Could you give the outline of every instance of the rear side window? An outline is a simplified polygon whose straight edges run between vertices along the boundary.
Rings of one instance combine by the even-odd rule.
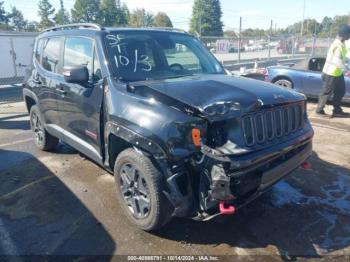
[[[51,72],[58,73],[59,71],[59,66],[61,38],[51,38],[49,39],[48,39],[44,46],[42,58],[42,65],[46,70]]]
[[[70,37],[72,38],[67,38],[65,42],[64,61],[64,67],[69,66],[86,66],[89,72],[89,75],[92,76],[93,64],[93,42],[91,39],[75,37]]]

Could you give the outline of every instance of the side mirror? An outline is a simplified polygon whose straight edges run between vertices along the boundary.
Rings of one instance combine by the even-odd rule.
[[[86,66],[83,66],[73,67],[68,66],[63,68],[63,75],[66,82],[71,83],[85,84],[86,83],[89,81],[89,74],[88,70]]]

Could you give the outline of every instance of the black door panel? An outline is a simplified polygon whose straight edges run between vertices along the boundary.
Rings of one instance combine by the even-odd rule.
[[[86,142],[98,152],[100,153],[101,140],[100,127],[100,116],[102,100],[103,97],[102,82],[94,78],[93,73],[96,66],[93,62],[94,61],[94,40],[87,38],[71,37],[67,37],[65,42],[64,61],[64,66],[87,66],[90,76],[90,82],[82,84],[74,83],[68,83],[63,79],[57,87],[57,90],[60,94],[60,98],[57,100],[61,127],[67,132],[67,139],[71,141],[73,136]],[[97,62],[97,57],[95,59]]]
[[[54,37],[46,40],[43,44],[43,48],[41,62],[37,64],[36,72],[33,78],[35,82],[36,86],[36,92],[38,96],[40,102],[39,106],[45,120],[45,124],[52,124],[59,125],[59,118],[57,108],[57,101],[60,97],[60,94],[57,92],[56,87],[62,80],[63,78],[59,73],[61,70],[61,53],[63,42],[63,37]]]

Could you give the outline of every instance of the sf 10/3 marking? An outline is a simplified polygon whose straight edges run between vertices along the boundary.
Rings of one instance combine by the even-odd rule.
[[[109,45],[113,48],[117,48],[117,55],[114,55],[114,60],[117,68],[125,66],[129,66],[131,62],[132,63],[134,64],[133,72],[135,73],[138,71],[138,67],[141,63],[142,67],[141,70],[144,71],[148,72],[152,70],[152,66],[149,60],[149,57],[145,55],[139,55],[139,50],[135,49],[133,55],[132,53],[132,58],[124,54],[122,54],[121,46],[126,45],[128,44],[122,40],[127,39],[122,35],[107,35],[106,38],[111,41],[109,41]]]

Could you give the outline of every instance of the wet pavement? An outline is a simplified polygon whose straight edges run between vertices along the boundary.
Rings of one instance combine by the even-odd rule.
[[[312,170],[299,169],[273,187],[270,191],[232,216],[205,222],[198,222],[188,219],[174,219],[165,228],[154,233],[147,233],[137,229],[128,223],[116,201],[114,180],[111,175],[66,145],[60,144],[54,153],[40,152],[35,148],[26,113],[24,103],[0,104],[0,254],[40,255],[45,254],[68,255],[102,255],[111,256],[115,254],[170,255],[272,255],[276,259],[292,259],[298,257],[314,257],[350,255],[350,119],[325,119],[317,117],[311,112],[315,105],[311,103],[308,107],[313,125],[315,129],[314,152],[311,158]]]

